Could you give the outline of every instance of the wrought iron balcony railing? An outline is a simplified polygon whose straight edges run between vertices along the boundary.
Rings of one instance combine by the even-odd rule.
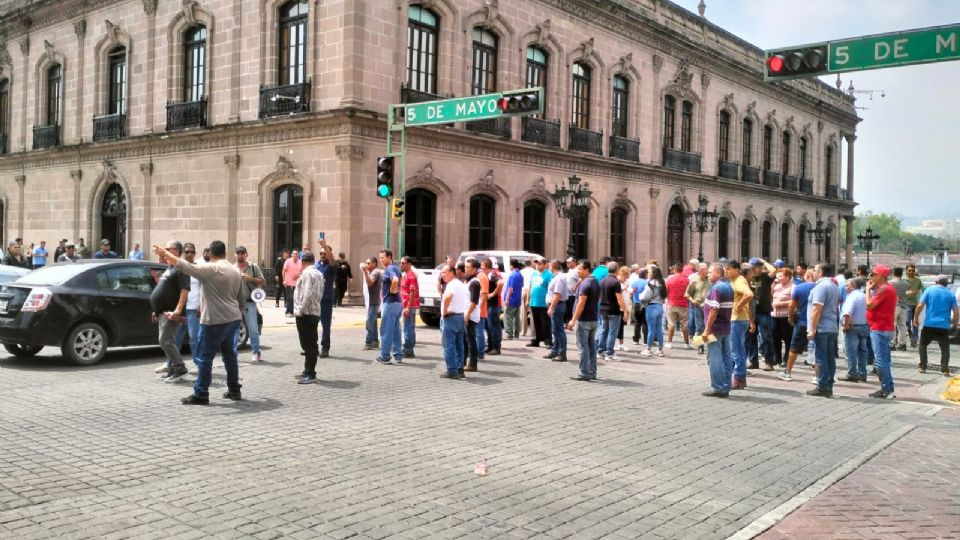
[[[808,178],[802,178],[800,181],[800,192],[809,195],[813,195],[813,180]]]
[[[826,185],[825,196],[832,199],[839,199],[839,189],[837,185]]]
[[[400,90],[400,99],[401,103],[416,103],[439,100],[444,98],[438,95],[413,89],[403,85]]]
[[[207,120],[207,101],[205,97],[200,100],[188,102],[176,103],[167,103],[166,109],[167,113],[166,124],[166,130],[170,131],[194,127],[205,127]]]
[[[719,160],[718,163],[718,177],[735,180],[739,180],[739,165],[734,162]]]
[[[580,128],[573,126],[569,126],[569,149],[601,155],[602,153],[602,133]]]
[[[780,181],[780,173],[775,171],[763,170],[763,185],[770,187],[778,188],[781,186]]]
[[[528,142],[532,142],[549,146],[560,147],[560,121],[551,121],[530,116],[524,116],[521,121],[521,140]]]
[[[847,200],[852,200],[847,190],[843,188],[839,189],[839,198],[842,200],[849,201]]]
[[[309,80],[303,83],[270,87],[260,86],[259,118],[264,118],[309,112],[310,108],[311,83]]]
[[[126,137],[126,132],[125,128],[126,122],[126,114],[109,114],[111,115],[93,116],[93,141],[96,142],[107,140],[116,140]]]
[[[794,192],[798,191],[798,179],[796,176],[788,175],[784,175],[782,178],[782,188],[785,190]]]
[[[52,148],[60,146],[60,126],[57,124],[46,126],[33,126],[33,143],[32,148],[37,149]]]
[[[695,153],[664,147],[663,150],[663,166],[672,169],[695,173],[701,173],[701,156]]]
[[[741,167],[741,180],[746,183],[759,184],[760,182],[760,169],[743,165]]]
[[[465,127],[468,131],[498,136],[499,137],[510,138],[512,133],[510,118],[492,118],[494,119],[472,121],[465,123]]]
[[[610,157],[631,161],[639,162],[640,158],[640,141],[632,139],[615,136],[611,136],[609,142],[609,149]]]

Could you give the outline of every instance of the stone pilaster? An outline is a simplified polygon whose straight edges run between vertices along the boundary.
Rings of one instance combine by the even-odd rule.
[[[29,36],[22,39],[19,43],[19,47],[23,57],[22,73],[21,75],[22,93],[21,104],[28,104],[28,97],[29,67],[30,61],[29,57],[30,43]],[[21,127],[19,145],[20,151],[25,151],[27,147],[26,145],[27,135],[27,106],[21,106]]]
[[[82,171],[81,169],[74,169],[69,172],[70,176],[73,181],[74,200],[73,205],[73,218],[72,237],[75,241],[79,236],[80,232],[81,210],[81,193]]]
[[[15,180],[19,188],[18,191],[18,203],[17,232],[16,237],[23,237],[24,225],[24,195],[26,176],[22,174],[16,176]]]
[[[656,253],[658,248],[658,232],[660,228],[658,220],[658,200],[660,193],[660,189],[652,186],[649,191],[651,201],[650,202],[650,209],[649,216],[650,222],[648,228],[649,235],[648,248],[648,253]]]
[[[82,82],[85,67],[85,45],[86,23],[86,19],[82,19],[74,23],[75,34],[78,41],[76,62],[78,77],[78,82],[76,90],[77,94],[77,106],[74,112],[74,141],[80,142],[83,123],[82,119],[84,100],[84,90],[85,86]]]
[[[228,253],[232,252],[235,248],[237,244],[238,224],[238,181],[239,155],[230,155],[224,156],[224,163],[228,171],[227,206],[227,237],[226,241]],[[272,260],[269,256],[268,247],[261,244],[258,256],[260,261],[268,261]]]
[[[149,161],[140,164],[139,167],[143,180],[142,213],[142,244],[144,251],[148,251],[153,244],[151,236],[153,228],[152,225],[152,207],[154,196],[153,197],[152,179],[154,168],[153,162]]]
[[[347,144],[335,146],[335,151],[339,162],[336,186],[342,197],[339,203],[339,212],[342,217],[340,245],[335,249],[342,250],[351,256],[359,253],[364,244],[362,235],[363,223],[361,213],[355,211],[355,206],[361,204],[364,199],[362,190],[366,187],[362,173],[363,169],[362,164],[366,157],[366,151],[359,145]],[[395,251],[398,257],[404,252],[403,247],[398,245]],[[404,170],[394,176],[398,181],[403,176]],[[357,284],[357,292],[359,293],[359,281],[355,280]],[[313,231],[309,231],[308,237],[312,237]],[[354,230],[359,233],[354,235]]]

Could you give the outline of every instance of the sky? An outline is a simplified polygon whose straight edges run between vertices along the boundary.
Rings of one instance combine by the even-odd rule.
[[[858,214],[866,211],[896,213],[908,218],[935,217],[949,215],[960,217],[960,135],[960,64],[959,60],[938,63],[841,74],[842,88],[847,89],[852,79],[855,90],[881,90],[886,94],[857,95],[858,115],[863,119],[858,126],[855,148],[855,196]],[[705,0],[708,20],[763,49],[769,49],[874,34],[960,23],[960,0]],[[695,14],[699,0],[673,0]],[[836,74],[822,78],[833,86]]]

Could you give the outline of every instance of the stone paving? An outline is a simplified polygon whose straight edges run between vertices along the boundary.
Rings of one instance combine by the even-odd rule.
[[[0,355],[0,538],[602,538],[719,538],[731,536],[849,461],[902,430],[925,423],[934,407],[920,402],[865,400],[866,385],[831,399],[804,397],[808,383],[776,384],[763,374],[751,378],[751,388],[724,401],[699,396],[708,383],[703,358],[687,351],[671,351],[667,357],[641,360],[635,352],[622,355],[627,361],[600,367],[600,380],[593,383],[571,381],[577,366],[541,360],[545,351],[526,348],[518,341],[505,341],[504,356],[491,357],[465,381],[438,380],[438,332],[427,328],[419,333],[418,357],[402,366],[381,366],[357,345],[363,340],[354,318],[334,332],[333,358],[320,360],[318,384],[300,387],[293,378],[302,368],[294,329],[271,318],[265,338],[264,363],[242,366],[244,402],[219,400],[222,387],[212,389],[210,407],[181,407],[178,399],[190,392],[188,385],[158,383],[151,370],[161,360],[157,349],[110,352],[104,364],[90,368],[71,367],[49,349],[29,362]],[[487,477],[475,476],[472,466],[483,458],[490,464]]]

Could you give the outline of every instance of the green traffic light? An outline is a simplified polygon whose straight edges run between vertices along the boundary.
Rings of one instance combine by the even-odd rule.
[[[377,187],[378,196],[385,198],[392,196],[392,189],[390,185],[382,184]]]

